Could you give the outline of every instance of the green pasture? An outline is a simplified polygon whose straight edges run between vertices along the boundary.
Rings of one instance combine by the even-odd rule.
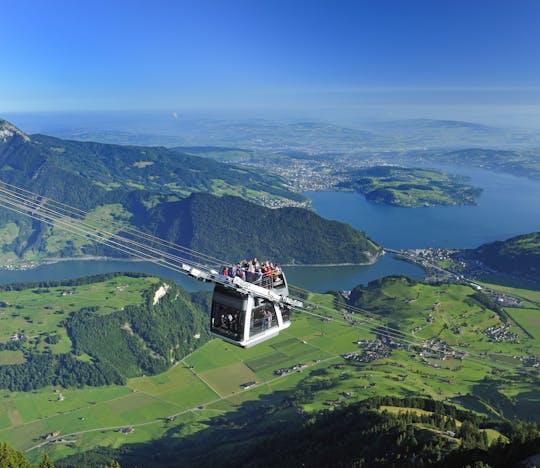
[[[0,439],[8,441],[20,450],[39,444],[44,433],[59,430],[63,434],[86,431],[74,436],[74,446],[48,445],[47,449],[55,459],[100,445],[117,447],[127,443],[148,441],[173,433],[178,436],[194,433],[207,427],[213,417],[237,411],[242,403],[262,398],[271,399],[285,392],[316,389],[298,405],[305,411],[331,410],[330,400],[340,405],[378,395],[412,396],[417,395],[452,401],[459,406],[493,416],[536,415],[540,399],[538,376],[531,375],[525,379],[520,373],[523,365],[514,358],[537,345],[537,341],[520,335],[520,343],[492,343],[481,332],[487,326],[501,322],[499,316],[467,298],[475,291],[466,286],[416,284],[412,286],[397,282],[384,287],[379,297],[370,299],[369,312],[352,314],[359,322],[357,327],[345,322],[341,312],[331,310],[334,297],[327,295],[312,295],[309,300],[320,305],[314,312],[331,317],[331,322],[309,314],[295,313],[290,327],[275,338],[250,349],[242,349],[218,339],[210,341],[163,374],[130,379],[125,387],[113,387],[73,389],[44,389],[30,393],[0,393]],[[369,362],[345,361],[340,355],[353,351],[361,352],[357,340],[375,338],[369,327],[381,321],[397,324],[405,331],[420,325],[422,329],[415,335],[420,339],[437,336],[469,353],[463,360],[422,359],[414,350],[394,350],[390,357]],[[148,279],[135,280],[120,292],[117,287],[129,279],[116,278],[100,291],[118,292],[117,301],[139,298]],[[538,325],[533,317],[530,322],[524,318],[530,309],[515,309],[516,320],[534,335]],[[279,377],[273,372],[279,368],[289,368],[301,362],[307,365],[306,369]],[[134,434],[121,434],[110,428],[135,424]],[[54,319],[45,314],[41,303],[42,320],[54,325]],[[71,300],[92,293],[87,289],[72,296]],[[254,387],[242,390],[241,383],[256,382]],[[26,292],[33,301],[41,299],[39,294]],[[0,354],[0,359],[16,359],[16,355]],[[170,415],[179,415],[172,423],[165,420]],[[65,398],[61,402],[54,390],[59,390]],[[434,316],[433,324],[426,321],[430,313]],[[53,298],[58,299],[58,291],[52,291]],[[477,356],[481,352],[488,352],[489,356]],[[459,335],[451,330],[459,326]],[[37,458],[37,450],[28,454]]]
[[[102,229],[114,233],[119,232],[122,225],[127,225],[127,221],[131,215],[119,204],[110,204],[97,207],[91,211],[84,217],[84,223],[97,229]],[[77,253],[84,247],[93,244],[93,241],[81,236],[75,235],[64,229],[61,223],[55,223],[53,227],[49,228],[50,234],[47,238],[46,243],[46,252],[49,257],[53,257],[68,247],[74,248]]]
[[[525,299],[533,302],[540,303],[540,291],[536,290],[520,288],[500,285],[483,282],[477,282],[487,288],[506,293],[516,297]]]
[[[4,227],[0,228],[0,245],[5,244],[10,244],[16,239],[19,234],[20,230],[18,226],[13,222],[7,222]]]
[[[19,350],[13,351],[5,350],[0,352],[0,365],[10,365],[24,363],[25,359],[24,354]]]
[[[518,323],[526,329],[529,333],[535,337],[535,339],[540,341],[540,308],[507,308],[506,310],[509,315]]]
[[[64,329],[60,324],[71,312],[76,311],[84,307],[98,307],[97,314],[106,314],[111,313],[131,304],[140,304],[143,300],[143,294],[151,285],[156,283],[159,279],[149,277],[135,278],[124,276],[119,276],[107,281],[77,286],[66,286],[46,288],[33,288],[20,291],[1,291],[0,299],[6,306],[0,309],[0,343],[8,343],[15,334],[24,334],[27,338],[27,345],[34,345],[39,351],[48,350],[54,353],[60,353],[69,351],[71,343]],[[46,339],[48,335],[59,335],[60,339],[57,344],[49,344]]]

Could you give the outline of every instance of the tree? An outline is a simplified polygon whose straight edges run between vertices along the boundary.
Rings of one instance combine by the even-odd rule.
[[[40,464],[37,466],[40,468],[54,468],[54,464],[53,463],[50,459],[47,452],[44,452]]]
[[[10,446],[6,443],[0,442],[0,468],[30,468],[30,465],[22,453],[17,451]]]

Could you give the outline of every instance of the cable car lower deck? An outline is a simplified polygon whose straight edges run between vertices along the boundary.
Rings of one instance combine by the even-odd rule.
[[[216,284],[214,290],[212,305],[210,330],[212,334],[233,344],[248,348],[278,335],[280,331],[290,326],[289,308],[285,305],[277,303],[251,293],[244,293]]]

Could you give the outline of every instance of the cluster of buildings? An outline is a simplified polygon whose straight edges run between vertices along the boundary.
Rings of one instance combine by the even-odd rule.
[[[26,339],[26,337],[25,335],[21,333],[21,334],[17,332],[10,336],[10,341],[15,342],[17,342],[22,341]]]
[[[251,388],[256,385],[257,382],[255,381],[251,381],[243,383],[239,386],[244,390],[248,390],[247,389]]]
[[[539,368],[540,366],[540,357],[532,354],[525,357],[523,357],[519,358],[524,365],[533,366],[531,367]]]
[[[496,325],[486,328],[483,332],[491,341],[498,342],[514,342],[518,340],[518,335],[510,331],[511,326],[508,323],[503,325]]]
[[[424,340],[422,351],[418,354],[423,358],[434,358],[443,360],[452,359],[458,359],[462,360],[465,356],[465,353],[456,349],[445,342],[441,340],[434,339]]]
[[[378,338],[374,340],[364,340],[357,342],[363,348],[361,353],[353,352],[343,355],[343,358],[349,361],[357,361],[367,363],[379,359],[391,356],[392,352],[392,348],[389,341]]]
[[[311,200],[301,201],[295,201],[290,199],[274,197],[264,196],[259,197],[254,197],[253,201],[263,206],[268,208],[275,209],[286,207],[290,207],[311,208]]]
[[[116,432],[118,432],[124,434],[130,434],[134,432],[135,431],[134,427],[130,426],[126,426],[128,427],[122,427],[117,429]]]
[[[278,376],[286,375],[287,374],[294,371],[299,372],[303,371],[307,366],[307,365],[303,363],[299,363],[289,368],[281,368],[274,371],[274,374]]]

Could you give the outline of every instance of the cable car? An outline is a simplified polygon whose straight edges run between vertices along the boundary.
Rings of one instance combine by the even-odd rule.
[[[215,283],[213,295],[210,322],[210,330],[211,334],[233,344],[247,348],[265,341],[278,335],[280,331],[290,326],[290,307],[302,307],[302,302],[288,297],[289,293],[285,276],[282,270],[278,275],[261,278],[260,284],[256,284],[238,277],[233,278],[219,274],[215,270],[211,270],[210,275],[205,271],[185,265],[189,275],[203,281],[211,281]]]

